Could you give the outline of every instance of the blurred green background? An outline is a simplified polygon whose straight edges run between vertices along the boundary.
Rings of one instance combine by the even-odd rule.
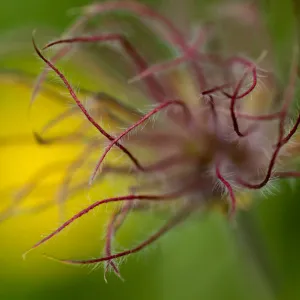
[[[110,274],[107,285],[103,279],[103,267],[96,269],[64,266],[41,257],[41,251],[28,256],[27,260],[23,261],[20,255],[44,234],[51,231],[58,224],[55,210],[40,215],[16,217],[0,225],[0,300],[43,299],[121,299],[140,300],[223,299],[300,299],[300,254],[299,223],[300,201],[299,182],[281,182],[275,195],[258,199],[250,210],[238,216],[236,224],[228,224],[227,220],[217,213],[201,218],[194,218],[167,235],[151,249],[131,257],[122,264],[121,269],[125,283]],[[56,0],[48,1],[26,0],[1,1],[0,20],[0,34],[6,36],[16,29],[29,30],[40,28],[49,28],[59,32],[70,23],[71,17],[66,14],[72,8],[90,3],[88,0]],[[55,160],[56,156],[67,157],[76,150],[69,148],[41,149],[36,146],[25,146],[1,147],[0,152],[0,179],[4,189],[22,182],[40,166],[47,162]],[[71,254],[75,257],[86,257],[90,254],[101,255],[101,239],[103,235],[103,220],[99,221],[101,214],[97,213],[77,224],[53,241],[44,251],[63,257]],[[30,95],[30,88],[17,86],[12,82],[6,82],[4,78],[1,83],[0,106],[1,125],[0,132],[2,135],[31,132],[26,113]],[[290,44],[290,33],[295,25],[293,14],[296,10],[292,1],[269,0],[260,3],[271,32],[280,66],[289,63],[290,55],[286,55],[287,48]],[[138,238],[132,233],[137,229],[144,231],[137,217],[124,232],[123,244]],[[252,239],[244,238],[239,232],[239,226],[251,227]],[[148,1],[151,5],[160,5],[162,1]],[[202,1],[196,1],[197,7],[201,10]],[[79,206],[74,205],[71,212],[76,212]],[[5,44],[0,45],[0,53]],[[7,201],[3,195],[3,202]]]

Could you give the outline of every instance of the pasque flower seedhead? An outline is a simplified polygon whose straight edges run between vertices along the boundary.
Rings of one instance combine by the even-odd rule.
[[[110,268],[119,276],[121,275],[114,259],[142,250],[180,222],[193,212],[211,208],[215,203],[227,208],[229,218],[234,218],[239,206],[239,195],[247,191],[264,189],[275,179],[300,176],[297,170],[286,170],[287,162],[294,158],[297,151],[297,143],[290,143],[291,140],[297,141],[297,131],[300,120],[300,113],[291,127],[287,128],[290,118],[290,109],[293,101],[297,75],[297,65],[298,49],[295,45],[288,83],[283,91],[278,91],[275,70],[265,70],[260,66],[264,58],[255,58],[237,53],[226,53],[214,50],[210,43],[219,37],[211,22],[200,27],[193,42],[168,18],[149,7],[134,1],[110,1],[93,4],[83,9],[83,14],[62,38],[48,44],[41,50],[33,39],[34,48],[37,54],[47,67],[39,77],[33,93],[32,104],[50,69],[54,71],[65,86],[82,114],[109,143],[104,149],[89,180],[90,185],[97,184],[96,179],[107,173],[136,177],[136,185],[131,187],[128,195],[114,197],[98,201],[85,208],[31,248],[37,247],[49,240],[75,221],[95,208],[105,203],[122,202],[121,208],[113,214],[107,229],[104,257],[85,260],[60,260],[66,263],[85,264],[107,262],[106,272]],[[135,69],[135,76],[128,80],[133,89],[137,83],[144,98],[152,105],[146,114],[133,105],[128,105],[110,95],[102,93],[100,97],[107,99],[115,122],[123,125],[124,121],[117,118],[114,108],[127,116],[125,130],[110,133],[99,124],[98,115],[90,112],[81,101],[66,77],[56,65],[57,61],[67,55],[76,45],[89,44],[113,44],[119,45],[119,51],[127,58]],[[88,31],[86,25],[91,19],[108,12],[125,11],[138,17],[143,21],[158,24],[152,31],[174,52],[179,53],[175,58],[150,65],[126,33],[102,33],[100,29]],[[177,212],[161,229],[135,248],[118,253],[113,255],[112,239],[128,214],[133,211],[147,208],[151,203],[176,206]],[[126,165],[108,164],[106,158],[112,149],[117,149],[127,157],[128,161]],[[251,14],[243,26],[258,22],[259,18],[257,10],[251,8],[251,12],[243,8],[245,14]],[[45,57],[44,50],[59,47],[58,51],[50,58]],[[89,151],[102,146],[98,141],[95,145],[89,144]],[[226,14],[226,18],[236,18],[236,14]],[[226,12],[235,6],[230,3]],[[86,158],[82,155],[80,162]]]

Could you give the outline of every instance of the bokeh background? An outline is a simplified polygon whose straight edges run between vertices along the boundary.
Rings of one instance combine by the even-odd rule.
[[[26,260],[22,260],[22,253],[28,249],[44,234],[48,233],[58,225],[58,212],[55,206],[47,211],[36,214],[17,215],[0,223],[0,300],[47,299],[159,299],[232,299],[300,299],[300,241],[299,237],[300,181],[281,182],[275,194],[257,198],[249,211],[239,214],[236,224],[230,224],[220,213],[214,212],[204,217],[195,217],[166,236],[153,247],[126,260],[120,267],[126,282],[121,281],[113,275],[109,275],[107,285],[103,279],[103,268],[65,266],[42,257],[41,253],[45,252],[61,257],[81,257],[98,256],[102,254],[104,226],[110,213],[110,208],[99,210],[78,222],[41,249],[29,255]],[[5,208],[9,203],[12,194],[41,167],[59,159],[66,161],[81,150],[72,144],[49,147],[38,146],[30,136],[32,124],[28,120],[27,110],[31,91],[30,84],[21,83],[10,74],[0,74],[0,136],[5,137],[22,137],[19,142],[14,139],[3,140],[0,150],[1,207]],[[72,8],[88,4],[89,0],[26,0],[0,1],[0,66],[25,69],[34,73],[41,67],[31,49],[24,46],[24,53],[16,51],[17,55],[9,56],[10,50],[31,40],[31,30],[42,28],[45,40],[62,31],[72,18]],[[283,79],[291,56],[287,49],[290,45],[290,31],[296,26],[297,5],[295,1],[266,0],[259,3],[271,33]],[[134,216],[122,231],[118,240],[122,247],[127,247],[140,240],[156,221],[151,216],[145,221],[146,216]],[[59,109],[51,95],[42,94],[38,100],[34,121],[38,123],[49,114]],[[45,184],[45,193],[41,188],[32,199],[28,199],[29,204],[41,198],[51,201],[52,185],[59,179],[53,176]],[[89,202],[83,193],[67,209],[71,215]],[[101,198],[115,193],[115,187],[108,182],[101,194]],[[163,0],[147,0],[152,6],[161,6]],[[250,235],[245,236],[239,231],[240,226],[249,229]],[[206,1],[194,0],[199,11]],[[124,187],[120,182],[118,189],[121,193]]]

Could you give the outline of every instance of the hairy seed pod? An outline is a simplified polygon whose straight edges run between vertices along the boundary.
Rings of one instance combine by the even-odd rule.
[[[95,202],[78,213],[36,244],[31,250],[48,241],[74,222],[97,207],[106,203],[121,202],[122,206],[112,216],[107,228],[104,256],[96,259],[78,260],[59,260],[66,263],[77,264],[107,263],[105,271],[112,270],[120,277],[116,259],[139,251],[155,241],[194,212],[212,209],[217,206],[226,210],[230,218],[234,218],[237,210],[243,207],[242,195],[267,188],[276,179],[300,176],[298,169],[287,169],[298,153],[298,128],[300,117],[298,112],[295,121],[289,126],[297,76],[298,45],[290,50],[293,56],[288,83],[284,88],[279,87],[278,79],[272,63],[273,57],[266,29],[262,25],[258,9],[252,5],[232,3],[216,10],[215,20],[203,20],[193,40],[187,32],[187,28],[181,29],[169,18],[149,7],[134,1],[110,1],[92,4],[82,9],[82,14],[60,39],[50,42],[41,50],[33,39],[35,51],[46,67],[38,79],[33,92],[32,105],[50,69],[66,87],[76,106],[49,123],[37,135],[39,141],[45,141],[42,134],[72,114],[82,114],[84,121],[76,133],[79,140],[83,141],[86,128],[94,127],[102,140],[90,137],[82,154],[68,170],[61,198],[69,196],[66,188],[73,175],[96,149],[103,149],[89,180],[84,183],[93,185],[107,173],[133,177],[136,183],[125,196],[120,195]],[[57,62],[71,52],[87,46],[104,48],[102,57],[109,57],[107,71],[119,76],[130,95],[123,94],[124,99],[100,91],[91,92],[87,106],[82,102],[67,78],[57,66]],[[151,207],[176,207],[176,212],[165,225],[143,242],[132,249],[114,254],[112,246],[113,237],[131,212]],[[101,16],[120,11],[138,17],[143,25],[140,40],[131,39],[131,30],[116,19],[107,19],[108,30],[91,22]],[[127,163],[122,165],[106,163],[106,158],[113,149],[124,154]],[[125,129],[111,132],[102,127],[99,121],[103,115]],[[256,28],[263,35],[256,44],[245,40],[254,38],[250,27]],[[56,52],[49,59],[44,51],[51,48]],[[93,67],[104,62],[98,57]],[[146,37],[152,37],[154,42],[149,41]],[[228,31],[237,34],[229,36]],[[145,105],[152,108],[145,110]],[[159,47],[163,43],[165,48]]]

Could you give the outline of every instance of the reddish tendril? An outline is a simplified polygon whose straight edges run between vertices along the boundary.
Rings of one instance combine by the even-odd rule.
[[[212,95],[208,95],[209,98],[208,103],[209,106],[212,114],[212,118],[214,123],[215,131],[215,132],[217,136],[219,131],[218,128],[218,117],[215,105],[213,96]]]
[[[284,144],[284,139],[281,143],[276,146],[275,150],[272,155],[268,168],[265,178],[259,183],[257,184],[252,184],[245,181],[239,178],[237,180],[239,184],[250,189],[259,189],[265,186],[269,181],[272,175],[272,172],[275,165],[276,160],[281,149]],[[294,127],[299,125],[300,121],[300,113],[296,123]],[[288,135],[290,139],[293,136],[289,134]],[[288,141],[287,139],[286,143]]]
[[[66,176],[58,192],[57,201],[56,201],[59,205],[60,208],[65,200],[67,195],[73,195],[84,188],[86,188],[88,184],[86,180],[82,182],[71,188],[70,187],[70,182],[74,173],[71,170],[76,165],[80,164],[80,158],[71,164],[66,173]],[[164,171],[171,167],[191,161],[191,158],[186,158],[181,155],[174,155],[145,166],[143,173],[154,172],[159,172]],[[103,167],[101,175],[103,176],[97,178],[97,182],[102,181],[106,175],[111,174],[126,176],[136,175],[141,170],[135,169],[131,169],[130,166],[115,166],[106,164]],[[28,188],[32,189],[26,193],[26,186],[21,190],[18,197],[22,197],[23,202],[26,196],[35,188],[40,178],[45,178],[37,175],[35,181],[32,182],[33,186]],[[54,205],[53,198],[51,200],[41,205],[36,207],[29,212],[36,213],[46,209]],[[14,207],[10,206],[4,211],[0,215],[0,219],[4,219],[5,217],[9,215]],[[57,171],[57,166],[61,167],[63,165],[60,163],[55,167],[55,171]],[[95,165],[90,163],[88,167]],[[16,205],[19,203],[15,202],[13,203]],[[99,145],[95,143],[95,146]],[[84,151],[82,156],[84,156]],[[17,198],[14,200],[17,201]],[[47,176],[50,174],[46,174]]]
[[[230,198],[231,202],[231,207],[229,215],[230,218],[234,216],[236,209],[236,200],[233,189],[229,182],[225,179],[221,173],[220,168],[221,162],[220,158],[217,158],[217,161],[215,166],[215,170],[217,177],[224,185],[229,193]],[[214,100],[212,95],[209,95],[209,100],[210,110],[211,108],[214,123],[216,134],[218,134],[218,120],[216,111],[214,103]]]
[[[178,46],[184,51],[187,47],[184,37],[180,31],[176,27],[173,23],[162,15],[151,9],[145,5],[136,2],[128,1],[116,1],[98,4],[100,3],[93,4],[86,7],[83,10],[84,15],[79,18],[66,32],[63,36],[71,36],[75,34],[79,31],[83,30],[87,22],[92,18],[103,13],[112,11],[123,10],[131,12],[135,14],[139,17],[145,17],[156,21],[162,25],[167,29],[171,43]],[[48,73],[48,69],[45,69],[38,78],[33,91],[30,106],[32,105],[38,93],[40,88]],[[67,55],[73,48],[68,45],[58,51],[50,60],[54,64],[59,60]]]
[[[151,244],[157,240],[167,232],[173,228],[184,220],[194,211],[195,205],[189,205],[180,211],[173,217],[162,227],[158,231],[152,235],[146,240],[137,246],[131,249],[115,254],[108,256],[103,257],[94,259],[82,260],[62,260],[46,255],[50,259],[52,259],[63,263],[70,264],[92,264],[99,263],[105,261],[110,261],[117,258],[126,256],[140,251]]]
[[[215,167],[216,174],[218,179],[223,183],[227,190],[228,190],[231,202],[231,208],[229,216],[231,217],[234,216],[236,209],[236,200],[233,189],[229,182],[222,176],[220,169],[220,160],[218,160]]]
[[[40,75],[37,79],[34,87],[33,90],[30,103],[29,104],[29,108],[30,110],[34,102],[42,84],[46,78],[48,71],[46,68]],[[59,50],[50,60],[53,65],[55,63],[67,54],[67,51],[68,53],[70,49],[68,48],[64,48]]]
[[[46,67],[38,77],[34,86],[33,90],[29,107],[29,109],[31,108],[42,85],[42,84],[45,80],[49,71]],[[82,29],[88,20],[87,16],[81,16],[78,20],[67,29],[64,35],[68,35],[66,36],[72,35],[80,29]],[[50,61],[54,64],[67,55],[72,49],[73,48],[69,46],[71,45],[67,45],[67,46],[62,48],[51,57]]]
[[[274,151],[271,158],[265,178],[259,183],[255,184],[248,183],[243,180],[239,178],[237,179],[240,184],[250,189],[259,189],[265,186],[269,181],[272,175],[272,172],[275,165],[276,160],[282,147],[290,140],[297,130],[300,123],[300,112],[294,125],[288,134],[284,138],[284,125],[287,117],[288,109],[289,105],[293,98],[296,84],[298,63],[297,64],[298,56],[297,58],[298,48],[294,53],[293,61],[290,74],[290,78],[288,87],[286,88],[284,100],[282,109],[279,115],[279,128],[278,141]]]
[[[184,163],[192,161],[194,159],[183,157],[185,156],[175,154],[172,156],[170,156],[148,165],[145,165],[143,170],[143,174],[147,174],[147,173],[164,171],[176,165],[184,164]],[[136,174],[142,171],[135,169],[130,169],[130,166],[114,166],[105,164],[103,167],[101,175],[111,172],[113,172],[121,174],[126,174],[130,175],[132,174]]]
[[[136,195],[132,194],[124,196],[114,197],[98,201],[94,203],[82,210],[64,223],[54,231],[34,245],[31,249],[24,253],[23,257],[24,257],[32,250],[38,247],[46,242],[55,236],[67,227],[72,223],[83,216],[88,213],[92,210],[99,206],[107,203],[127,201],[133,201],[137,200],[144,201],[158,201],[171,200],[175,198],[180,196],[181,192],[177,193],[173,193],[168,195]]]
[[[285,92],[284,101],[281,113],[282,113],[280,117],[279,131],[278,142],[278,147],[281,143],[283,145],[287,143],[297,130],[300,120],[300,113],[294,125],[285,138],[284,135],[284,128],[290,105],[291,102],[294,96],[297,77],[298,71],[298,48],[297,46],[294,50],[293,60],[291,69],[290,73],[290,77],[289,84]]]
[[[137,81],[142,80],[154,74],[162,72],[180,65],[188,60],[189,59],[184,56],[182,56],[170,60],[168,61],[156,64],[153,65],[141,72],[129,80],[129,83],[133,83]]]
[[[230,106],[230,110],[231,116],[233,123],[234,130],[239,137],[243,137],[247,135],[249,131],[248,129],[245,133],[241,132],[239,128],[237,117],[235,111],[235,107],[236,101],[243,98],[248,95],[253,91],[257,84],[257,75],[256,66],[252,63],[247,61],[247,60],[237,57],[233,58],[229,61],[238,62],[244,64],[247,68],[240,80],[239,80],[237,85],[234,91],[233,95],[228,94],[227,92],[223,91],[223,94],[227,97],[231,99]],[[249,70],[251,70],[253,79],[251,86],[244,92],[240,95],[239,96],[239,92],[245,80],[248,75]]]
[[[183,56],[177,59],[180,60],[174,64],[176,65],[184,61],[194,59],[196,54],[197,49],[202,44],[204,37],[203,30],[201,29],[195,42],[192,46],[188,46],[185,41],[184,37],[178,29],[174,25],[172,22],[160,14],[146,6],[138,3],[127,1],[122,2],[118,1],[110,3],[102,3],[89,6],[86,10],[87,16],[92,17],[104,12],[116,10],[128,10],[140,16],[152,18],[163,24],[169,30],[171,43],[177,45],[183,52]],[[136,65],[140,67],[140,73],[147,69],[147,63],[140,57],[136,51],[124,36],[118,35],[118,39],[121,43],[125,50],[135,61]],[[88,38],[83,38],[86,40],[79,40],[80,38],[65,39],[48,44],[45,48],[60,43],[65,42],[69,43],[76,42],[94,42],[93,37]],[[155,98],[161,101],[162,87],[151,78],[152,84],[148,85],[156,85],[156,89],[159,88],[155,94]],[[196,63],[194,68],[199,79],[199,82],[203,82],[204,78],[202,73]],[[150,86],[149,91],[154,94],[153,89]],[[150,72],[147,76],[151,76]],[[118,34],[111,34],[112,36]],[[101,37],[100,39],[96,41],[101,41]]]
[[[175,58],[168,61],[152,65],[129,80],[130,83],[132,83],[139,80],[145,79],[145,78],[169,69],[174,68],[184,63],[189,61],[194,60],[198,57],[199,57],[199,53],[197,53],[197,50],[200,46],[203,41],[203,31],[201,30],[198,37],[197,38],[193,45],[189,46],[181,56]],[[201,80],[200,78],[199,82],[203,82],[204,80],[203,75],[201,75]]]
[[[184,36],[180,31],[170,20],[149,7],[143,4],[137,2],[131,1],[112,1],[104,3],[96,3],[86,7],[85,6],[84,13],[90,17],[94,17],[94,16],[108,12],[113,11],[121,10],[128,11],[137,15],[140,17],[145,17],[151,20],[155,20],[164,26],[168,30],[170,42],[176,45],[184,50],[187,48]]]
[[[80,43],[89,43],[102,42],[115,41],[119,42],[127,54],[132,60],[136,67],[138,72],[142,72],[148,68],[148,64],[144,59],[137,51],[133,46],[123,35],[119,34],[111,33],[113,34],[105,34],[93,36],[85,37],[77,37],[66,39],[59,40],[49,43],[43,48],[46,49],[55,45],[61,44]],[[156,80],[153,75],[145,80],[148,90],[156,102],[163,102],[165,97],[165,93],[163,88],[160,83]]]
[[[229,83],[225,83],[227,84],[223,84],[219,86],[217,86],[207,90],[204,90],[202,93],[203,96],[211,94],[219,91],[223,91],[224,88],[227,88],[231,86]]]
[[[250,189],[259,189],[265,186],[269,181],[271,177],[273,169],[274,168],[277,157],[281,148],[281,146],[278,146],[275,150],[271,158],[265,178],[259,183],[257,184],[252,184],[245,181],[239,178],[237,180],[239,184]]]
[[[286,136],[286,137],[282,139],[281,144],[282,145],[286,144],[293,136],[296,132],[300,123],[300,114],[299,114],[296,121],[294,125],[290,131]]]
[[[124,204],[120,210],[113,214],[113,215],[109,223],[107,230],[105,246],[105,256],[109,256],[113,253],[111,252],[112,246],[112,240],[118,230],[123,223],[133,207],[134,207],[134,202],[130,201],[129,201]],[[118,267],[113,260],[107,262],[104,274],[104,278],[106,282],[106,274],[108,271],[110,266],[111,266],[113,270],[118,277],[122,279],[120,272],[118,268]]]
[[[114,213],[111,220],[107,228],[106,239],[105,246],[105,250],[106,256],[110,256],[111,254],[111,246],[113,237],[115,233],[115,231],[114,224],[118,216],[119,212],[115,214]],[[121,275],[118,267],[114,261],[112,260],[107,262],[104,273],[104,279],[107,283],[107,280],[106,275],[109,270],[110,266],[111,267],[116,275],[120,278],[121,278]]]
[[[182,101],[178,100],[170,100],[159,105],[148,113],[142,118],[137,122],[131,126],[112,141],[108,147],[107,147],[96,166],[90,180],[90,184],[93,184],[92,183],[95,178],[102,163],[104,159],[108,153],[116,143],[125,136],[131,131],[139,126],[147,120],[152,116],[167,107],[171,105],[178,105],[182,107],[188,120],[190,120],[191,116],[189,111],[186,105]]]
[[[179,48],[183,53],[183,57],[189,58],[191,59],[196,53],[197,48],[199,47],[203,40],[203,34],[202,29],[195,43],[195,47],[189,47],[182,32],[174,25],[172,21],[145,5],[137,2],[129,1],[114,1],[116,2],[99,3],[86,7],[85,12],[87,16],[93,17],[99,14],[112,11],[124,10],[135,14],[139,17],[148,18],[152,20],[156,21],[162,25],[166,28],[168,32],[167,37],[171,43]],[[205,83],[205,79],[203,73],[196,62],[193,62],[193,69],[196,75],[201,88],[204,89]]]
[[[265,120],[265,119],[269,120],[277,117],[277,113],[272,116],[250,116],[246,114],[237,114],[235,111],[235,107],[236,101],[245,97],[251,93],[255,88],[257,84],[257,73],[256,66],[252,63],[243,58],[239,57],[233,57],[227,62],[230,66],[234,63],[240,63],[246,66],[247,69],[239,81],[232,95],[231,95],[223,90],[231,86],[231,83],[225,83],[202,92],[202,95],[208,95],[220,91],[227,97],[231,99],[230,106],[230,112],[233,123],[234,130],[239,137],[243,137],[249,133],[249,130],[246,131],[246,133],[241,133],[238,123],[237,116],[243,116],[246,118],[256,120],[260,119]],[[245,91],[240,94],[239,93],[245,80],[248,75],[249,70],[251,70],[252,76],[253,78],[251,86]]]
[[[34,132],[34,136],[39,144],[48,144],[54,140],[60,139],[65,137],[57,137],[50,140],[49,138],[45,139],[42,135],[54,127],[62,121],[75,115],[81,112],[77,105],[68,109],[62,113],[52,119],[46,123],[40,131],[40,133]],[[123,104],[117,99],[105,93],[101,92],[95,93],[91,91],[81,89],[84,93],[90,95],[92,101],[95,102],[101,106],[100,100],[104,105],[108,103],[109,105],[113,105],[114,107],[121,108],[123,113],[126,112],[127,114],[141,116],[139,112],[130,107]],[[121,120],[114,116],[114,114],[103,109],[102,108],[101,112],[105,112],[110,119],[114,122],[119,122],[118,125],[122,125]],[[101,108],[100,107],[99,112],[97,106],[96,108],[90,108],[90,113],[94,111],[99,113]],[[82,131],[85,132],[85,128],[78,128]],[[82,136],[77,133],[73,135]],[[86,126],[83,123],[82,127]],[[77,130],[74,131],[77,132]]]
[[[76,103],[77,105],[86,117],[91,124],[103,135],[112,142],[115,138],[113,137],[102,128],[92,117],[85,108],[76,95],[73,89],[70,84],[66,78],[49,60],[44,57],[38,48],[34,40],[34,38],[32,38],[34,48],[39,57],[57,74],[67,88],[70,94]],[[122,145],[118,143],[115,144],[132,160],[132,161],[138,169],[143,169],[143,168],[135,157]]]
[[[255,88],[257,84],[257,71],[256,67],[253,63],[249,61],[244,58],[240,57],[234,57],[229,60],[230,65],[232,63],[239,63],[245,65],[247,69],[244,74],[241,80],[239,81],[243,83],[249,71],[251,71],[253,80],[251,86],[245,91],[242,94],[238,95],[237,93],[236,98],[236,99],[240,99],[243,98],[251,93]],[[233,97],[228,94],[227,93],[227,97]]]

